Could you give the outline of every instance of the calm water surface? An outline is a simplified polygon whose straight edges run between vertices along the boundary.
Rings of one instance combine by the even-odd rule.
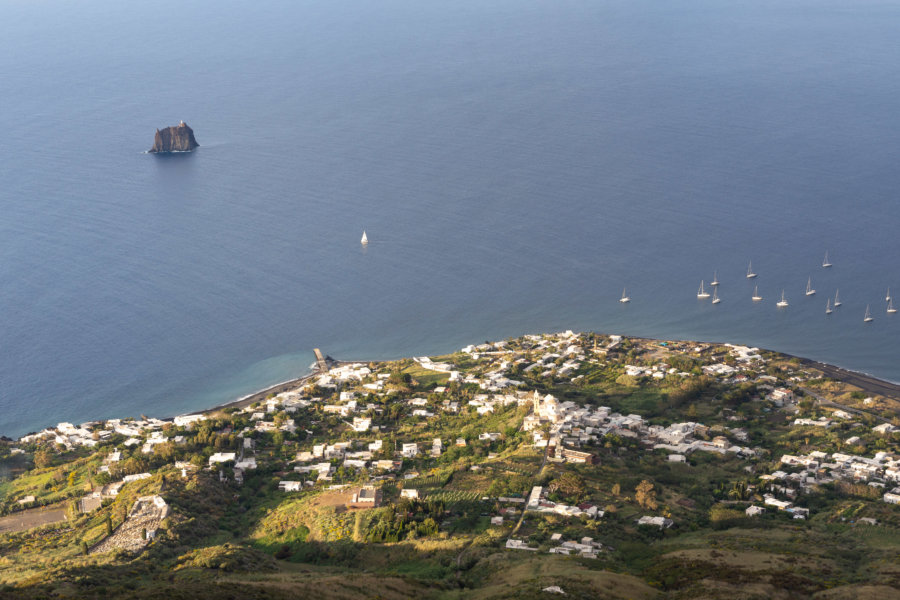
[[[305,373],[317,346],[340,358],[387,358],[446,352],[475,341],[564,329],[739,342],[795,353],[900,381],[900,315],[885,315],[885,289],[900,290],[897,196],[900,189],[900,120],[896,109],[900,80],[900,3],[852,0],[731,2],[468,0],[453,2],[172,2],[137,3],[0,0],[0,433],[15,436],[59,421],[145,414],[163,416],[199,409]],[[154,130],[181,120],[191,124],[202,147],[192,155],[147,156]],[[695,289],[718,270],[722,303],[697,302]],[[839,286],[844,305],[826,319],[825,301]],[[783,288],[792,306],[779,313],[773,304]],[[750,258],[760,275],[753,283],[744,276]],[[615,302],[626,285],[633,300],[627,307]],[[877,318],[867,327],[861,321],[867,303]],[[750,302],[754,282],[766,301]],[[818,294],[803,296],[809,275]],[[826,249],[835,267],[820,268]],[[372,243],[359,247],[363,228]]]

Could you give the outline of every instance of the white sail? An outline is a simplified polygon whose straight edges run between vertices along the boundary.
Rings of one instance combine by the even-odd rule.
[[[789,305],[785,298],[784,290],[782,291],[781,300],[775,304],[779,308],[783,308],[788,306]]]
[[[630,298],[626,294],[626,290],[624,287],[623,290],[622,295],[619,301],[621,303],[626,303],[630,302]]]
[[[749,278],[754,278],[758,275],[752,271],[752,261],[750,261],[748,265],[748,268],[746,277]]]
[[[709,298],[710,294],[704,290],[704,283],[701,279],[701,282],[700,287],[697,294],[697,298],[702,299]]]
[[[368,240],[367,235],[365,230],[364,229],[361,240],[361,244],[365,245],[368,244]]]
[[[864,322],[869,322],[873,321],[873,318],[870,313],[870,309],[869,305],[867,305],[865,314],[864,318]]]

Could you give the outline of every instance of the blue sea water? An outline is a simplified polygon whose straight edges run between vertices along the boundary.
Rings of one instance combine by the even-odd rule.
[[[379,359],[447,352],[476,341],[564,329],[737,342],[787,351],[900,381],[900,315],[885,315],[885,289],[900,291],[899,190],[900,3],[871,0],[764,0],[750,2],[635,0],[277,1],[262,3],[216,1],[132,3],[0,0],[0,434],[14,436],[58,422],[143,414],[165,416],[215,405],[306,372],[316,346],[340,358]],[[189,155],[149,156],[154,130],[182,119],[193,127],[201,148]],[[716,270],[722,283],[718,306],[696,300],[696,288]],[[844,305],[826,318],[825,301],[839,287]],[[773,307],[783,288],[791,305],[786,311]],[[759,279],[744,278],[751,258]],[[755,283],[766,301],[749,301]],[[358,242],[364,228],[372,241],[365,249]],[[808,276],[819,293],[803,295]],[[626,285],[633,302],[616,302]],[[876,321],[861,323],[868,303]],[[820,267],[826,249],[835,267]]]

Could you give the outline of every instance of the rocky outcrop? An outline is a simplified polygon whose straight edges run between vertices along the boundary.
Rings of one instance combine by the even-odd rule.
[[[148,152],[152,153],[177,152],[189,152],[199,146],[194,136],[193,130],[182,120],[179,125],[168,127],[162,130],[157,129],[153,146]]]

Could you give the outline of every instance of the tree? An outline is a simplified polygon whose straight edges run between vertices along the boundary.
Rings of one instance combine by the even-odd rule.
[[[643,480],[637,485],[635,492],[635,499],[641,507],[650,510],[655,510],[658,506],[656,499],[656,492],[652,483],[647,480]]]
[[[742,481],[735,482],[732,488],[728,493],[728,496],[737,500],[745,500],[749,497],[749,493],[748,486],[746,481],[740,480]]]
[[[575,499],[576,503],[586,494],[586,488],[584,480],[579,476],[572,472],[565,472],[559,477],[550,482],[547,489],[552,493],[558,492],[567,497]]]
[[[51,465],[53,460],[53,456],[47,449],[41,449],[34,453],[34,463],[37,468],[45,468]]]

